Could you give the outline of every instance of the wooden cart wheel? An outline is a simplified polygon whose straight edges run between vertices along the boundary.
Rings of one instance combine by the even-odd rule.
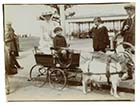
[[[66,75],[64,71],[58,68],[54,68],[51,72],[50,70],[49,76],[49,80],[50,86],[58,90],[62,90],[66,85],[67,81],[67,79]]]
[[[116,52],[118,55],[121,54],[123,54],[125,58],[129,59],[128,60],[128,64],[129,62],[133,67],[135,62],[134,59],[135,47],[131,44],[127,42],[123,42],[119,44],[118,43],[117,47],[121,45],[123,46],[127,46],[127,47],[124,51]]]
[[[31,80],[34,86],[41,87],[46,83],[47,79],[46,80],[47,74],[47,68],[44,67],[44,66],[36,64],[37,65],[35,65],[31,68],[29,76],[30,76],[30,80]]]
[[[135,47],[131,44],[127,42],[120,42],[122,43],[118,44],[116,48],[122,45],[123,46],[127,46],[127,49],[126,47],[124,51],[119,51],[115,53],[120,54],[122,53],[126,58],[129,58],[134,64],[134,57],[133,59],[135,51]]]
[[[125,50],[125,51],[129,51],[127,52],[134,54],[135,52],[135,47],[130,43],[126,42],[122,42],[118,44],[117,44],[116,48],[120,46],[121,46],[121,45],[126,47]]]

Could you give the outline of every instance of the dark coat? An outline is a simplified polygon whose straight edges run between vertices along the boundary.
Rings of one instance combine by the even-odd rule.
[[[90,32],[92,34],[93,42],[93,47],[95,51],[98,50],[96,51],[102,50],[106,50],[104,49],[108,46],[106,45],[110,45],[109,36],[108,35],[108,31],[106,27],[105,26],[101,26],[103,27],[97,28],[93,27]]]
[[[10,49],[9,50],[14,52],[15,53],[15,57],[16,56],[20,55],[18,54],[18,50],[17,41],[16,42],[17,38],[16,40],[17,37],[14,32],[14,30],[11,26],[11,28],[8,28],[6,33],[5,36],[5,42],[6,46]]]
[[[53,42],[54,48],[67,47],[67,43],[65,37],[61,35],[56,35],[53,40]]]
[[[67,43],[65,37],[61,35],[56,35],[53,40],[54,47],[57,52],[59,58],[59,62],[60,61],[62,65],[61,64],[62,68],[64,65],[62,64],[66,64],[69,63],[69,56],[70,54],[68,50],[66,50],[66,54],[64,54],[60,51],[62,51],[61,47],[67,47]]]
[[[12,75],[17,74],[17,69],[12,66],[11,65],[11,58],[9,54],[9,51],[7,46],[4,46],[5,58],[5,71],[6,75]]]
[[[132,44],[133,45],[135,45],[135,16],[133,19],[129,18],[128,18],[125,20],[121,29],[121,34],[124,38],[124,42],[128,42]],[[126,30],[125,27],[127,24],[128,26],[128,27]]]

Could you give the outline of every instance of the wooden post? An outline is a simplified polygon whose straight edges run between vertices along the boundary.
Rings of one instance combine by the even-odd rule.
[[[113,30],[115,30],[115,21],[113,21]]]
[[[81,30],[80,25],[80,21],[78,24],[79,27],[78,38],[80,38],[80,34]]]
[[[90,22],[88,22],[88,33],[90,30]]]
[[[65,35],[66,34],[65,31],[66,27],[65,29],[65,16],[64,5],[57,5],[59,6],[60,14],[60,23],[63,29],[63,34]]]
[[[121,20],[119,20],[119,26],[120,24],[119,30],[121,30]]]

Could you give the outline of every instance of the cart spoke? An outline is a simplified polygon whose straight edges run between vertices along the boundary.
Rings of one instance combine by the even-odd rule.
[[[60,70],[62,69],[58,69],[54,68],[56,69],[52,71],[49,75],[49,82],[51,86],[52,87],[56,89],[61,90],[65,87],[67,80],[66,81],[66,76],[64,72],[65,71]]]
[[[30,71],[30,79],[32,82],[34,86],[41,87],[46,83],[47,79],[47,69],[40,65],[36,65],[32,67]]]

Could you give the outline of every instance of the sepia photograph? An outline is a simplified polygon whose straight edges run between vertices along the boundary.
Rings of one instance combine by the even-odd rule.
[[[4,32],[3,37],[4,41],[5,75],[5,93],[8,102],[29,102],[66,101],[135,101],[135,14],[136,2],[110,2],[106,3],[102,3],[73,3],[65,4],[67,3],[50,4],[40,3],[36,4],[30,3],[12,4],[8,3],[2,4],[3,10],[3,28]]]

